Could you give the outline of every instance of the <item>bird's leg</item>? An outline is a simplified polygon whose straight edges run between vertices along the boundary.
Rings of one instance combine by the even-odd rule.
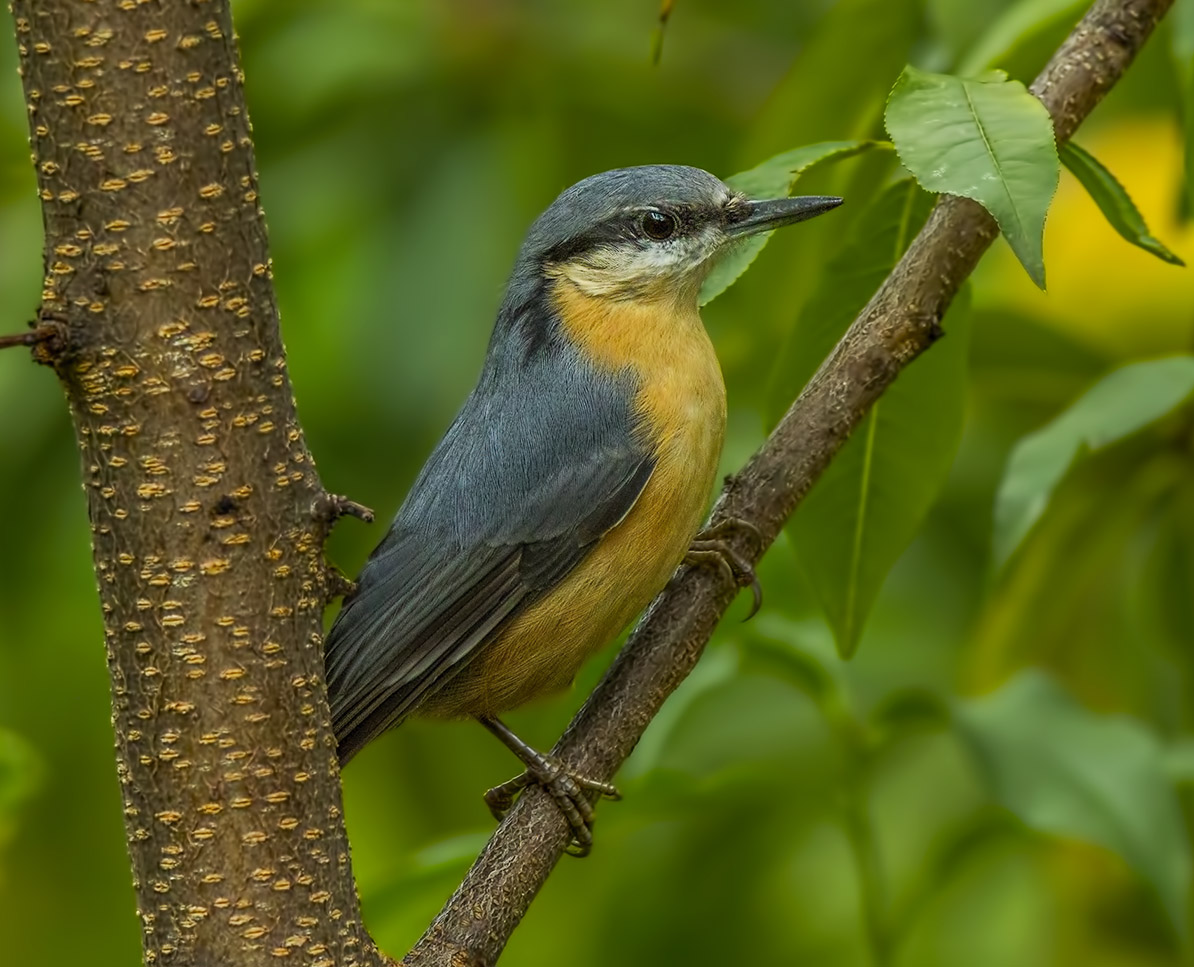
[[[691,565],[714,567],[738,587],[750,587],[753,598],[753,605],[745,620],[752,618],[760,609],[762,602],[762,589],[753,567],[729,542],[728,538],[737,533],[747,533],[762,547],[762,536],[757,527],[745,519],[729,517],[721,520],[697,534],[685,555],[684,562]]]
[[[500,821],[511,807],[517,794],[532,782],[538,784],[552,797],[572,828],[573,838],[567,852],[583,857],[590,851],[593,839],[591,829],[594,813],[589,793],[597,793],[606,798],[621,799],[616,787],[606,782],[591,779],[573,772],[555,757],[538,751],[528,745],[499,720],[488,716],[479,716],[477,720],[502,741],[527,766],[524,773],[487,791],[484,798],[496,820]]]

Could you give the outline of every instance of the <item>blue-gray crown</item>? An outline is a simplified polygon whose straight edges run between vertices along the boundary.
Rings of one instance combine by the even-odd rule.
[[[530,227],[519,254],[519,262],[539,260],[555,251],[566,250],[570,243],[625,212],[657,206],[699,209],[713,209],[724,204],[731,191],[725,184],[709,172],[691,166],[659,164],[616,169],[592,175],[564,190]]]

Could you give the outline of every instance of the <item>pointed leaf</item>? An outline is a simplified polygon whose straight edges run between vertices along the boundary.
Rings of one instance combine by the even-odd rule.
[[[1034,433],[1020,440],[1011,454],[996,498],[993,549],[996,566],[1001,568],[1042,515],[1055,488],[1083,446],[1094,450],[1134,433],[1173,409],[1194,391],[1194,356],[1174,356],[1125,366],[1103,378],[1064,413]]]
[[[727,185],[751,198],[762,199],[789,196],[801,176],[816,165],[842,160],[877,146],[890,146],[888,142],[866,141],[831,141],[808,145],[779,154],[749,170],[726,178]],[[766,245],[773,233],[768,232],[747,237],[722,257],[705,282],[700,293],[699,305],[706,305],[732,285],[746,270]]]
[[[1045,288],[1042,245],[1044,220],[1059,180],[1059,164],[1051,119],[1043,105],[1020,83],[995,70],[975,79],[923,72],[909,65],[899,77],[887,103],[886,122],[901,161],[927,190],[969,197],[983,205],[996,219],[1003,234],[1036,285]]]
[[[1097,844],[1115,852],[1153,888],[1180,937],[1186,937],[1186,914],[1191,874],[1190,846],[1177,797],[1166,775],[1166,761],[1159,741],[1142,723],[1126,717],[1096,715],[1081,706],[1052,679],[1031,670],[1016,677],[990,696],[956,704],[955,722],[1000,803],[1033,829]]]
[[[870,149],[878,147],[890,149],[893,145],[889,142],[871,140],[854,140],[850,141],[829,141],[806,145],[776,155],[753,168],[730,177],[725,181],[728,185],[752,198],[770,198],[790,194],[798,179],[816,165],[827,162],[842,160]]]
[[[1171,264],[1184,265],[1184,261],[1151,234],[1142,216],[1127,192],[1110,171],[1087,151],[1071,141],[1060,148],[1061,161],[1079,181],[1099,207],[1113,228],[1126,240]]]
[[[805,499],[789,526],[797,557],[834,632],[839,654],[846,658],[854,652],[866,618],[889,569],[911,541],[945,479],[960,437],[963,420],[968,340],[964,306],[951,311],[945,323],[947,338],[901,376],[872,410]],[[907,178],[886,190],[869,210],[860,216],[851,241],[828,265],[818,290],[812,294],[787,348],[791,382],[779,391],[787,400],[807,380],[900,257],[928,215],[932,199]]]

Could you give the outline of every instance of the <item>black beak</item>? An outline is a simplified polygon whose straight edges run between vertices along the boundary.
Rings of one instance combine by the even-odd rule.
[[[831,210],[842,204],[843,198],[828,196],[797,196],[785,198],[747,202],[736,208],[726,228],[728,234],[737,237],[759,233],[806,220]]]

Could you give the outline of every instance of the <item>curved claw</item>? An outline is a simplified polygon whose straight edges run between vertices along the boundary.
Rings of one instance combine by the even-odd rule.
[[[726,518],[698,533],[685,557],[686,563],[714,566],[738,587],[750,587],[753,600],[751,610],[743,620],[748,621],[757,614],[762,604],[762,588],[751,563],[730,544],[728,538],[737,532],[744,532],[751,535],[761,548],[764,544],[762,535],[758,528],[750,522],[739,518]]]
[[[496,718],[480,718],[481,722],[503,741],[528,767],[523,773],[487,791],[483,796],[494,818],[501,821],[524,789],[533,783],[542,787],[553,799],[572,829],[572,838],[566,850],[570,855],[585,856],[590,852],[593,843],[592,826],[594,818],[593,793],[612,800],[622,799],[619,790],[608,782],[592,779],[571,770],[556,757],[536,751],[528,746]]]
[[[763,602],[762,586],[756,575],[752,570],[750,574],[750,589],[752,593],[752,605],[750,610],[746,616],[742,619],[743,623],[751,620],[759,611]]]
[[[619,790],[613,785],[572,772],[554,757],[540,753],[541,759],[521,774],[487,791],[483,796],[494,818],[501,821],[512,806],[518,794],[532,783],[539,785],[550,795],[572,828],[572,839],[566,851],[572,855],[583,856],[590,852],[593,841],[591,826],[594,820],[594,809],[588,793],[596,792],[603,798],[615,800],[622,799]]]
[[[697,540],[722,540],[732,537],[736,534],[744,533],[753,538],[760,551],[764,550],[765,543],[762,533],[758,526],[745,518],[735,517],[725,517],[698,533]]]

